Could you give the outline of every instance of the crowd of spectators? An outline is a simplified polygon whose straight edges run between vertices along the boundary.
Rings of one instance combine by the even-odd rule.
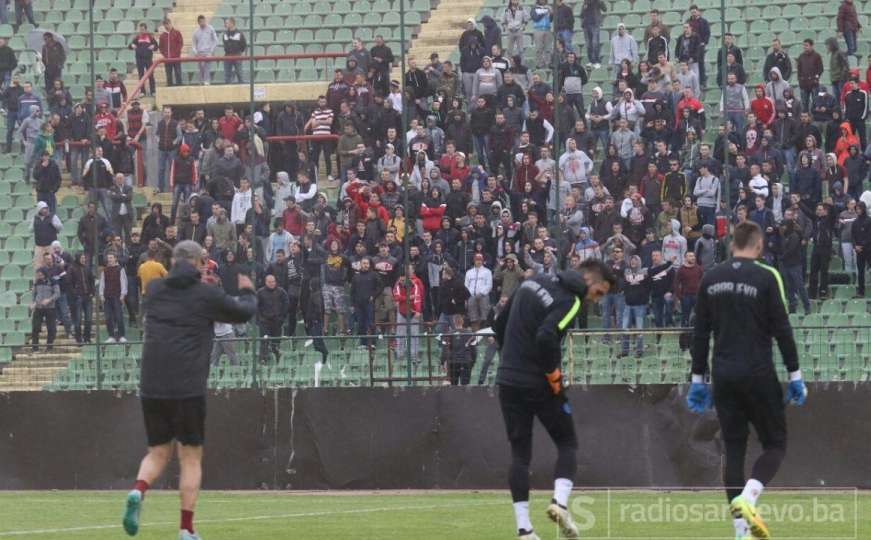
[[[88,208],[77,229],[85,260],[123,269],[117,284],[100,277],[99,292],[113,339],[124,338],[123,303],[133,325],[146,281],[168,270],[170,247],[184,238],[203,243],[214,272],[231,292],[238,273],[250,274],[262,290],[259,336],[293,335],[301,317],[308,335],[358,333],[361,347],[372,347],[380,335],[419,333],[422,323],[433,324],[450,344],[449,331],[482,329],[526,276],[576,267],[589,257],[607,260],[621,278],[599,307],[585,306],[576,324],[584,328],[593,309],[601,314],[603,328],[643,328],[649,312],[656,327],[689,324],[702,273],[727,256],[724,240],[732,226],[747,219],[760,223],[766,235],[765,260],[783,271],[791,311],[828,296],[831,255],[841,254],[844,273],[862,297],[871,246],[870,193],[865,191],[871,153],[866,137],[871,61],[865,74],[848,66],[855,15],[846,0],[837,21],[849,48],[841,52],[837,38],[826,39],[826,61],[808,38],[799,57],[791,59],[775,37],[761,73],[765,83],[748,89],[743,53],[728,33],[717,60],[717,89],[709,90],[704,58],[711,41],[710,26],[696,5],[681,28],[668,28],[653,10],[640,45],[622,23],[611,38],[608,87],[589,88],[590,72],[602,68],[597,37],[606,3],[587,0],[580,6],[588,63],[573,46],[574,8],[559,1],[555,10],[543,0],[528,8],[510,0],[501,21],[469,19],[459,41],[460,65],[431,56],[426,64],[409,57],[402,82],[390,78],[398,59],[379,35],[369,50],[358,38],[311,111],[292,103],[260,105],[255,115],[239,116],[230,106],[216,119],[199,110],[181,115],[166,107],[151,127],[160,158],[155,188],[173,193],[170,212],[154,203],[140,222],[132,201],[132,144],[145,145],[148,120],[136,102],[124,110],[125,88],[112,72],[84,102],[72,105],[58,78],[47,98],[47,112],[29,84],[13,78],[3,97],[26,147],[27,172],[46,206],[34,220],[38,248],[48,252],[61,225],[53,213],[62,168],[88,191]],[[217,40],[203,18],[194,38],[196,55],[210,56]],[[537,72],[523,65],[524,31],[532,24]],[[85,140],[95,131],[97,144],[92,154],[65,150],[64,142]],[[712,125],[702,95],[718,95],[720,124]],[[235,52],[227,39],[246,45],[229,18],[223,38],[227,55]],[[326,135],[312,142],[269,142],[268,136]],[[138,52],[154,50],[154,39],[142,35],[131,44]],[[158,47],[182,47],[170,31],[160,36]],[[243,79],[239,67],[225,66],[226,81]],[[558,65],[554,87],[543,70]],[[208,61],[200,69],[202,83],[208,84]],[[406,340],[389,340],[401,355]],[[630,343],[624,337],[620,354],[630,354]],[[469,380],[467,371],[456,369],[457,380]],[[167,64],[167,82],[178,83]],[[141,72],[151,57],[143,52]]]

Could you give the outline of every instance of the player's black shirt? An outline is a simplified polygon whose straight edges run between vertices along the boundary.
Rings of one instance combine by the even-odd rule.
[[[539,275],[523,282],[512,295],[507,306],[500,312],[495,321],[493,327],[501,352],[501,357],[495,384],[527,388],[548,388],[545,374],[561,366],[561,342],[567,328],[579,312],[582,299],[586,294],[586,287],[579,272],[567,271],[554,276]]]
[[[774,268],[747,258],[733,258],[710,270],[703,276],[697,298],[694,340],[692,351],[692,374],[704,375],[708,370],[709,337],[714,334],[714,345],[712,374],[714,378],[736,378],[773,372],[772,338],[776,339],[786,368],[791,372],[799,369],[798,355],[788,315],[782,278]]]

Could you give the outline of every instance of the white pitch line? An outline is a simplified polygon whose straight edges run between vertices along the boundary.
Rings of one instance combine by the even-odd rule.
[[[503,502],[482,502],[462,504],[391,507],[385,507],[362,509],[312,512],[238,517],[234,518],[208,519],[198,519],[197,524],[210,523],[225,523],[279,519],[291,519],[296,518],[319,517],[342,514],[346,515],[398,511],[428,510],[456,508],[472,506],[492,506],[506,504]],[[64,528],[0,531],[0,537],[24,536],[112,529],[121,528],[121,523],[109,525],[98,525]],[[144,524],[140,527],[160,527],[174,525],[178,522],[158,522]]]

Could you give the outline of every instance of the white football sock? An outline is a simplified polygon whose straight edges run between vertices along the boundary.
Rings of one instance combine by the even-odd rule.
[[[747,523],[744,518],[736,518],[732,520],[737,535],[742,537],[749,535],[749,528]]]
[[[529,501],[521,501],[513,503],[514,512],[518,531],[520,530],[524,530],[528,532],[533,530],[533,528],[529,516]]]
[[[554,493],[553,497],[557,504],[564,507],[567,507],[567,501],[573,486],[573,481],[563,478],[559,478],[554,480]]]
[[[762,483],[755,479],[751,479],[747,481],[747,482],[743,490],[742,495],[750,504],[755,505],[759,496],[763,493],[764,487]]]

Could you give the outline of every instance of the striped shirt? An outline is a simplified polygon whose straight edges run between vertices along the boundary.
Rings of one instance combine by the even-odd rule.
[[[332,110],[328,108],[322,109],[318,108],[313,111],[311,116],[312,122],[312,131],[313,135],[327,135],[331,134],[331,128],[333,121],[334,114]]]

